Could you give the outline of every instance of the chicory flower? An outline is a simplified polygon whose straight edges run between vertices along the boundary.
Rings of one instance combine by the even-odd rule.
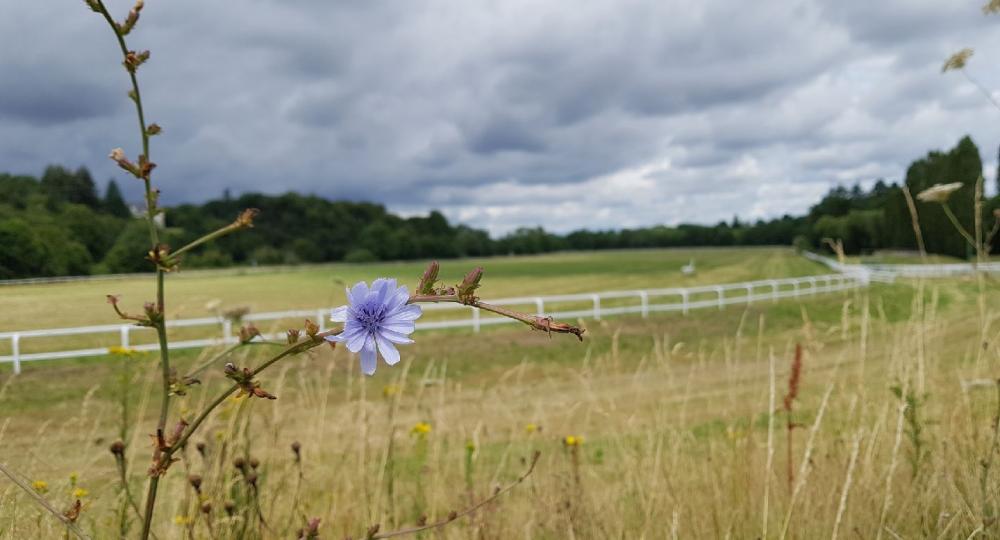
[[[420,306],[407,304],[409,293],[406,286],[397,286],[396,280],[382,278],[374,280],[370,288],[364,281],[347,290],[348,305],[335,308],[331,315],[332,322],[344,322],[344,329],[340,334],[326,337],[329,341],[345,343],[349,351],[359,353],[362,371],[369,376],[375,373],[379,354],[389,366],[399,363],[400,355],[395,345],[413,343],[409,336],[415,329],[415,322],[422,314]]]

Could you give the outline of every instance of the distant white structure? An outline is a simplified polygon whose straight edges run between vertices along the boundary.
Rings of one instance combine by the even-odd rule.
[[[693,259],[691,259],[688,264],[681,267],[681,271],[683,275],[688,276],[693,276],[696,272],[695,263]]]
[[[133,217],[146,219],[146,208],[142,206],[130,204],[129,209]],[[163,228],[165,225],[165,214],[162,211],[154,216],[154,221],[159,228]]]

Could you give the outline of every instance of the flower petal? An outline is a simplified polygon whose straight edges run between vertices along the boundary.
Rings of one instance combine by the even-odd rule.
[[[407,344],[415,342],[404,334],[389,330],[383,330],[381,333],[383,337],[394,343],[401,344]]]
[[[366,298],[369,292],[369,288],[365,282],[361,281],[354,285],[352,289],[348,290],[347,295],[349,303],[353,306],[360,305]]]
[[[415,329],[415,323],[411,321],[388,321],[379,326],[381,331],[389,331],[401,334],[411,334]]]
[[[345,336],[348,350],[354,353],[359,352],[363,347],[368,337],[362,330]]]
[[[377,365],[377,359],[376,348],[374,340],[370,336],[364,341],[364,346],[361,350],[360,358],[361,368],[366,375],[372,375],[375,373]]]
[[[333,309],[331,313],[330,320],[333,322],[344,322],[347,320],[348,312],[348,306],[344,305]]]
[[[419,305],[408,305],[399,309],[390,315],[389,318],[395,321],[412,321],[417,319],[423,314]]]
[[[404,305],[409,299],[409,294],[408,289],[405,285],[397,288],[392,294],[386,303],[386,311],[390,313]]]
[[[400,353],[390,341],[380,334],[376,334],[375,337],[377,344],[379,353],[380,353],[387,364],[391,366],[394,365],[400,361]]]
[[[378,278],[372,282],[371,292],[369,299],[377,304],[384,305],[389,296],[391,290],[395,289],[394,282],[396,280],[390,280],[386,278]],[[390,289],[390,281],[393,281],[392,289]]]

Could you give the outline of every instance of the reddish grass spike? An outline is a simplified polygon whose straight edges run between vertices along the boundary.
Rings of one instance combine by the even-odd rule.
[[[796,344],[795,354],[791,368],[788,387],[788,392],[784,398],[784,410],[791,411],[792,405],[792,401],[797,398],[800,384],[802,365],[802,349],[801,344]]]

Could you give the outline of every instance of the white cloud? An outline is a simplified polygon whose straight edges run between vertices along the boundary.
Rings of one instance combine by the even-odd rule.
[[[242,8],[190,0],[150,0],[131,42],[135,48],[150,48],[154,54],[141,73],[149,115],[167,129],[155,142],[156,179],[168,203],[217,197],[223,190],[279,192],[291,190],[382,202],[407,214],[440,208],[451,218],[496,232],[540,224],[550,229],[606,228],[800,213],[832,184],[900,179],[908,162],[934,148],[947,148],[968,132],[980,144],[990,179],[996,167],[997,112],[960,73],[940,74],[942,60],[962,46],[977,47],[968,71],[989,88],[1000,88],[993,51],[1000,50],[1000,37],[974,5],[925,0],[875,2],[802,0],[663,2],[604,0],[581,3],[551,1],[284,2],[257,0]],[[114,145],[135,151],[135,130],[113,39],[101,20],[81,6],[18,1],[6,7],[0,30],[0,79],[0,170],[38,174],[47,163],[86,164],[99,179],[118,174],[105,155]],[[113,12],[125,14],[129,1],[112,1]]]

